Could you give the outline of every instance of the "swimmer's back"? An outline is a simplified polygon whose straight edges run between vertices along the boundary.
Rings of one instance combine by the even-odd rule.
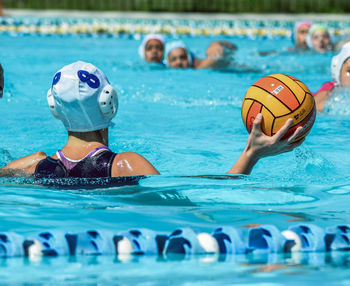
[[[89,178],[108,177],[112,177],[112,168],[114,159],[117,154],[108,149],[93,156],[84,158],[76,163],[72,168],[65,166],[63,158],[59,159],[55,159],[51,157],[47,157],[39,162],[38,163],[35,170],[34,176],[38,178],[44,178],[48,177],[52,178],[65,178],[69,177],[80,178]]]
[[[140,155],[132,152],[126,152],[117,154],[110,151],[104,151],[92,161],[89,160],[79,164],[79,167],[75,169],[73,173],[68,174],[61,162],[55,158],[49,157],[43,152],[40,151],[30,155],[16,160],[1,169],[0,176],[17,177],[36,176],[42,178],[50,175],[57,178],[68,177],[83,177],[89,175],[89,177],[118,177],[127,176],[150,175],[155,175],[159,173],[150,162]],[[109,163],[111,159],[113,159],[112,163]]]

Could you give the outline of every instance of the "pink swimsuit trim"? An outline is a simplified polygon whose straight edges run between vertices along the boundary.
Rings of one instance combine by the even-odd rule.
[[[101,150],[111,150],[107,147],[103,147],[105,146],[101,147],[98,147],[93,150],[80,160],[72,160],[68,158],[63,154],[61,150],[58,150],[57,152],[57,156],[62,163],[66,168],[68,170],[70,170],[74,168],[78,163],[84,159],[89,158],[93,156],[98,152]]]
[[[314,96],[320,92],[323,91],[329,91],[333,89],[334,87],[336,82],[335,81],[332,81],[324,83],[316,93],[313,93]]]

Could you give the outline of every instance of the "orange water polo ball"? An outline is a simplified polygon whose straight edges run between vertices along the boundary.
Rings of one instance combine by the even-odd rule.
[[[255,82],[247,91],[244,98],[242,106],[242,118],[249,133],[251,132],[254,120],[258,113],[263,114],[262,131],[269,136],[273,136],[285,123],[289,118],[293,118],[293,124],[284,137],[290,136],[300,126],[304,127],[302,131],[294,141],[300,140],[308,134],[314,123],[316,116],[316,107],[314,99],[306,85],[297,79],[289,75],[279,74],[273,74],[262,78]]]

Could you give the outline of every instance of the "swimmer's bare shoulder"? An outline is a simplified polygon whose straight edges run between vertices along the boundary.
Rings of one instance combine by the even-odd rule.
[[[36,167],[38,163],[39,162],[47,157],[46,153],[41,151],[35,153],[18,159],[14,161],[13,161],[4,167],[0,169],[0,177],[25,177],[33,175],[35,171]]]
[[[113,162],[112,169],[112,177],[130,176],[145,175],[158,175],[159,173],[153,165],[146,159],[140,155],[136,153],[132,152],[126,152],[117,154]]]

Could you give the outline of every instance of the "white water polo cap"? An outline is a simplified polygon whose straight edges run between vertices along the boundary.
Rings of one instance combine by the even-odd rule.
[[[61,120],[68,131],[83,132],[87,132],[107,128],[112,118],[116,115],[118,106],[118,99],[117,94],[102,71],[93,65],[82,61],[77,61],[60,69],[55,75],[53,80],[52,85],[47,94],[47,100],[51,111],[56,118]]]
[[[179,48],[184,49],[186,52],[188,61],[190,66],[192,67],[194,58],[193,55],[184,42],[180,40],[176,41],[174,41],[166,44],[165,51],[165,60],[164,60],[166,65],[169,66],[168,59],[168,57],[171,52],[172,51]]]
[[[141,59],[145,60],[145,50],[147,43],[151,40],[158,40],[164,47],[165,42],[165,38],[162,35],[158,34],[148,34],[143,40],[140,46],[139,47],[138,52]]]
[[[340,54],[338,54],[332,58],[331,69],[332,76],[337,85],[340,85],[340,75],[341,69],[344,63],[350,56],[350,42],[349,42],[345,44],[344,44],[339,53]]]

